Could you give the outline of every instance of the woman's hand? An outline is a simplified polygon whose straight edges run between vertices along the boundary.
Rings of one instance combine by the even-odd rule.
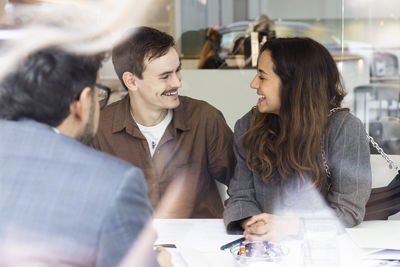
[[[242,222],[242,226],[244,230],[243,234],[247,241],[256,241],[261,240],[274,241],[278,241],[288,236],[297,234],[299,230],[300,220],[298,217],[290,216],[279,216],[271,214],[266,213],[262,213],[249,218]]]

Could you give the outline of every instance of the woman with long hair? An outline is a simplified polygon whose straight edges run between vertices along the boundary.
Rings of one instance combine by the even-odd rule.
[[[347,227],[355,226],[363,220],[366,203],[369,197],[371,188],[371,176],[369,148],[362,122],[340,106],[345,95],[340,75],[335,62],[329,52],[319,43],[308,38],[280,38],[267,41],[261,49],[258,61],[257,73],[250,86],[258,91],[258,105],[238,120],[235,126],[235,153],[237,160],[237,166],[228,190],[229,198],[224,214],[224,220],[228,231],[243,231],[247,240],[274,240],[298,233],[301,225],[301,217],[320,211],[325,207]]]

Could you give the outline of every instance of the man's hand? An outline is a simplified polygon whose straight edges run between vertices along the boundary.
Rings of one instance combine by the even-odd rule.
[[[157,261],[160,266],[161,267],[173,267],[172,263],[171,262],[171,256],[170,254],[165,248],[161,247],[157,247],[158,252],[159,250],[157,257]]]

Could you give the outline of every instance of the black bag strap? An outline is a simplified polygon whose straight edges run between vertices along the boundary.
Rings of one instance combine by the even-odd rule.
[[[364,220],[387,220],[389,216],[392,216],[400,211],[400,174],[399,172],[393,180],[392,180],[390,184],[384,187],[372,188],[370,197],[367,203],[366,203]]]
[[[364,220],[387,220],[389,216],[396,214],[400,211],[400,171],[398,165],[393,162],[393,161],[383,150],[375,141],[371,136],[367,134],[367,139],[383,158],[388,162],[390,170],[394,168],[397,172],[397,174],[387,186],[376,188],[372,188],[371,191],[370,197],[366,205]]]

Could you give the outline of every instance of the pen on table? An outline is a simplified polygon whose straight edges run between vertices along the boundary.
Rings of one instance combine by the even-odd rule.
[[[155,244],[154,247],[158,247],[171,248],[176,248],[176,245],[174,244]]]
[[[224,245],[220,247],[220,250],[224,250],[229,248],[241,242],[245,241],[245,238],[243,237],[240,238],[235,240]]]

